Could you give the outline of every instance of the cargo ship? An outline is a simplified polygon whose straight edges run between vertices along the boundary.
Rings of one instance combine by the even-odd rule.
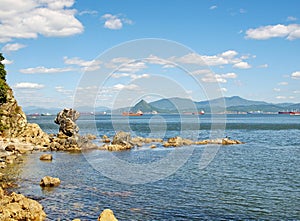
[[[296,116],[300,116],[300,111],[292,111],[291,110],[290,115]]]
[[[143,112],[139,110],[140,111],[135,112],[137,113],[131,112],[123,112],[122,115],[125,116],[142,116],[143,114]]]

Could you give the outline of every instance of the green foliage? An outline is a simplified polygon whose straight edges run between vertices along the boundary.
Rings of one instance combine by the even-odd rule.
[[[0,55],[0,79],[4,80],[5,82],[6,80],[6,75],[5,66],[2,62],[4,59],[5,61],[5,59],[2,54],[1,52]]]
[[[7,99],[7,94],[8,86],[4,80],[2,79],[0,79],[0,104],[5,103],[6,103]]]
[[[6,75],[5,66],[6,65],[2,64],[2,62],[5,58],[3,57],[2,53],[0,53],[0,104],[5,103],[7,100],[7,95],[8,85],[6,83]]]

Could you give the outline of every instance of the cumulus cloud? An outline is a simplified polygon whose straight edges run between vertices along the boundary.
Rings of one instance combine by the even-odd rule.
[[[70,65],[75,65],[81,67],[81,71],[94,71],[100,69],[100,64],[103,63],[99,60],[84,60],[77,57],[70,58],[66,57],[64,57],[64,63]]]
[[[121,17],[121,16],[109,14],[104,14],[101,18],[105,20],[104,27],[113,30],[117,30],[122,28],[124,23],[127,24],[132,24],[133,22],[129,19]]]
[[[6,52],[17,51],[27,46],[22,44],[16,43],[13,44],[6,44],[2,49],[3,52]]]
[[[203,66],[207,65],[210,66],[215,66],[232,64],[239,68],[250,68],[251,66],[246,62],[244,60],[249,58],[249,56],[245,56],[237,57],[238,54],[239,53],[233,50],[229,50],[220,54],[214,55],[201,55],[194,53],[190,53],[180,57],[173,57],[169,59],[172,61],[187,64],[195,64]]]
[[[285,99],[288,97],[284,96],[276,96],[276,99],[282,99],[280,100]]]
[[[206,75],[201,79],[203,82],[210,83],[227,83],[227,79],[233,79],[237,77],[238,76],[234,73],[218,74],[213,74],[211,73]]]
[[[263,40],[279,37],[288,39],[289,40],[293,40],[299,38],[300,38],[300,25],[298,24],[292,24],[288,25],[276,24],[278,25],[274,25],[262,26],[258,28],[250,29],[249,28],[246,32],[246,38],[250,39]]]
[[[63,68],[47,68],[43,66],[39,66],[39,67],[23,69],[20,70],[21,73],[26,74],[39,74],[56,73],[67,72],[74,71],[74,69],[69,67]]]
[[[113,89],[118,91],[121,90],[135,90],[139,89],[139,86],[135,84],[127,84],[129,85],[121,84],[117,84],[113,86]]]
[[[48,37],[63,36],[68,36],[81,33],[83,32],[83,25],[75,17],[76,10],[70,8],[74,5],[74,0],[29,0],[25,1],[21,0],[1,0],[0,19],[0,42],[8,42],[15,38],[37,38],[40,34]]]
[[[42,84],[33,83],[27,82],[21,82],[16,84],[12,87],[14,88],[17,89],[40,89],[46,87]]]
[[[208,9],[213,10],[217,8],[217,6],[215,5],[212,6]]]
[[[297,72],[293,72],[291,75],[292,78],[295,79],[300,79],[300,71],[295,71]]]
[[[251,68],[251,64],[250,66],[247,62],[243,61],[240,61],[242,62],[239,62],[233,65],[234,68],[244,69],[248,69]]]
[[[282,91],[281,90],[280,88],[274,88],[273,91],[278,92]]]
[[[144,78],[148,78],[151,76],[148,74],[143,74],[139,75],[135,74],[123,73],[115,73],[111,75],[111,77],[116,79],[124,77],[128,77],[132,79],[133,80],[135,80]]]

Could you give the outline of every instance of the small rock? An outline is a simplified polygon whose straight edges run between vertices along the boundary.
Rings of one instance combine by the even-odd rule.
[[[153,149],[157,147],[156,145],[151,145],[150,148]]]
[[[114,215],[113,211],[109,209],[107,209],[103,210],[103,211],[98,218],[98,221],[118,221]]]
[[[47,161],[52,161],[53,158],[51,154],[44,154],[40,156],[40,160]]]
[[[55,178],[48,176],[44,177],[40,182],[40,186],[45,187],[54,187],[59,185],[61,181],[60,180],[59,178]]]

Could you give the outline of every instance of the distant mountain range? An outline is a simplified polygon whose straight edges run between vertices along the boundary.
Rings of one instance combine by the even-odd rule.
[[[105,112],[117,114],[124,112],[136,112],[140,110],[145,113],[157,112],[160,113],[175,113],[192,112],[204,110],[207,114],[213,111],[216,112],[229,112],[233,113],[244,112],[254,112],[252,113],[261,112],[272,112],[285,111],[300,110],[300,103],[281,103],[275,104],[262,101],[256,101],[244,99],[238,96],[234,96],[232,97],[227,97],[197,102],[190,100],[192,99],[178,98],[162,99],[152,102],[148,103],[144,100],[139,101],[135,106],[123,108],[112,110],[106,107],[96,107],[95,110],[96,113]],[[31,106],[32,107],[25,107],[23,108],[26,114],[41,113],[45,113],[56,114],[62,109],[55,108],[51,108],[51,109],[35,107]],[[80,107],[76,109],[81,112],[90,112],[94,108],[86,107]]]

